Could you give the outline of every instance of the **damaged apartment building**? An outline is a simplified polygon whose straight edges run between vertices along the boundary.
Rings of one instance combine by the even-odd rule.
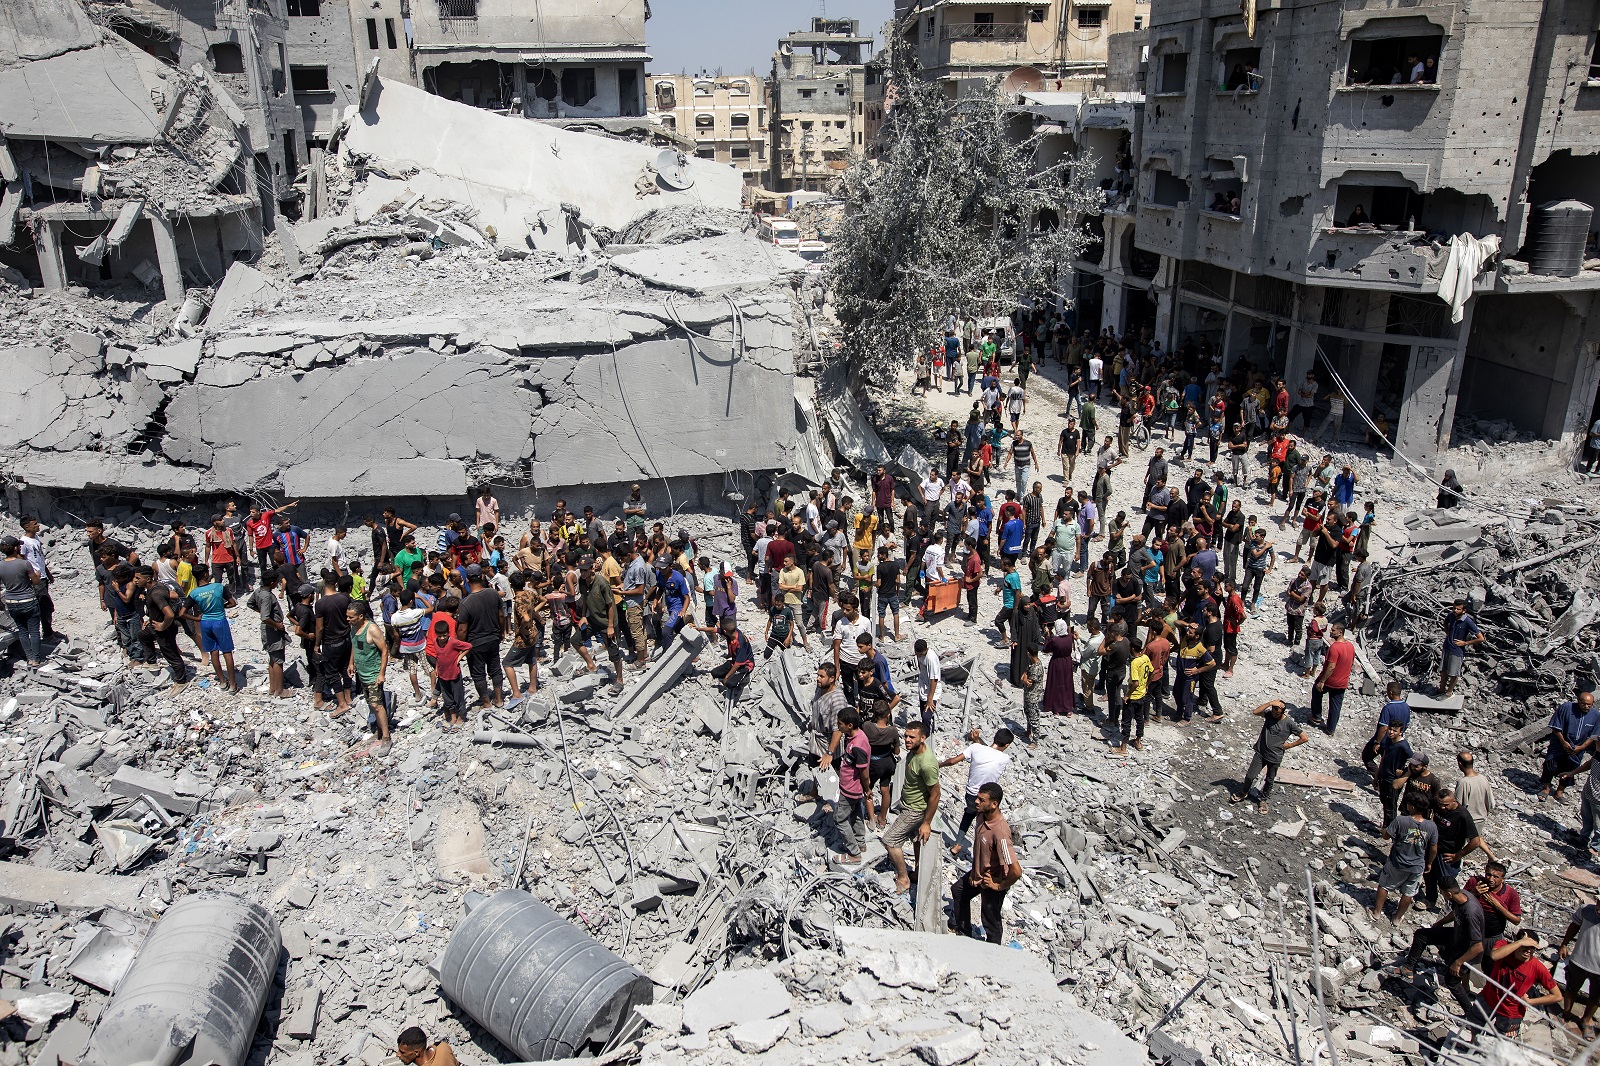
[[[248,13],[226,30],[208,31],[209,46],[176,33],[159,38],[150,27],[119,17],[109,29],[98,4],[81,5],[73,0],[29,0],[9,7],[0,27],[0,263],[47,289],[128,279],[160,291],[177,307],[188,283],[217,284],[235,261],[256,259],[262,246],[263,213],[271,213],[288,140],[275,140],[275,110],[245,105],[259,99],[255,21]],[[235,5],[222,3],[213,13],[219,26],[227,22]],[[250,57],[242,76],[230,55]]]
[[[867,62],[874,38],[860,34],[858,20],[813,18],[810,30],[791,33],[780,39],[773,61],[770,88],[771,110],[770,190],[779,192],[819,190],[865,152],[867,124],[868,79],[882,77],[881,72]]]
[[[1207,343],[1230,368],[1243,358],[1296,384],[1314,366],[1327,387],[1335,370],[1360,405],[1388,419],[1401,452],[1427,460],[1449,445],[1456,417],[1508,422],[1518,432],[1576,447],[1594,414],[1600,315],[1594,208],[1600,204],[1600,6],[1594,1],[1290,3],[1239,7],[1216,0],[1159,0],[1152,5],[1137,211],[1107,217],[1097,270],[1099,323],[1123,329],[1150,325],[1163,343]]]

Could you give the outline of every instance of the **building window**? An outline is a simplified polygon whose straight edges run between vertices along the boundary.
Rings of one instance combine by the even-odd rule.
[[[926,39],[933,39],[935,32],[935,23],[933,15],[929,15],[925,22],[924,35]]]
[[[398,48],[398,42],[396,32],[395,22],[393,18],[385,18],[384,21],[386,41],[389,49],[393,50]]]
[[[746,128],[749,126],[750,118],[749,114],[739,113],[735,113],[730,116],[730,125],[734,128]]]
[[[379,48],[379,38],[377,24],[377,20],[373,18],[368,18],[365,20],[369,49],[376,50]]]
[[[1160,206],[1174,207],[1189,200],[1189,187],[1186,181],[1173,175],[1168,171],[1158,169],[1153,172],[1154,177],[1152,193],[1152,202]]]
[[[478,15],[478,0],[439,0],[440,19],[476,19]]]
[[[1182,93],[1187,91],[1187,77],[1188,53],[1181,52],[1162,55],[1159,93]]]
[[[1080,8],[1076,10],[1076,21],[1080,29],[1098,29],[1103,25],[1104,17],[1103,9],[1095,7],[1089,8]]]
[[[735,145],[731,147],[731,158],[735,160],[749,160],[751,156],[750,146],[746,145]]]
[[[695,83],[694,90],[694,95],[699,96],[705,96],[709,97],[714,95],[714,83],[707,81],[700,81]]]
[[[223,42],[211,45],[209,51],[213,70],[220,74],[244,74],[244,62],[240,45],[229,42]]]
[[[576,106],[586,105],[593,99],[597,92],[595,71],[591,68],[570,68],[563,71],[560,79],[562,99],[567,103]]]
[[[1044,22],[1046,17],[1046,8],[1030,8],[1028,15],[1030,23],[1040,24]]]
[[[287,14],[292,17],[320,17],[320,0],[287,0]]]
[[[802,130],[811,130],[813,127],[813,121],[802,121],[800,124]]]
[[[1145,16],[1141,14],[1136,14],[1134,17],[1134,27],[1136,30],[1143,29],[1144,27]]]
[[[1407,186],[1340,185],[1337,190],[1334,214],[1334,226],[1339,228],[1363,225],[1393,226],[1401,230],[1415,230],[1423,209],[1423,197]]]
[[[673,82],[663,80],[655,84],[656,103],[659,110],[673,110],[676,106],[676,90]]]
[[[750,95],[749,83],[743,80],[736,80],[730,83],[729,91],[731,95],[740,96],[746,96]]]
[[[834,84],[834,91],[836,95],[846,95],[848,88],[848,84],[840,82]]]
[[[668,129],[675,129],[675,117],[671,115],[663,115],[658,118],[661,125]]]
[[[1377,85],[1432,84],[1437,82],[1439,61],[1443,45],[1443,35],[1439,33],[1421,35],[1387,36],[1351,40],[1346,85]],[[1361,28],[1365,31],[1381,25],[1382,19]]]
[[[696,150],[697,157],[710,160],[714,160],[716,156],[716,151],[715,147],[703,147]]]
[[[799,94],[802,99],[812,99],[815,94],[815,89],[800,89]]]
[[[1217,87],[1227,91],[1256,92],[1260,87],[1260,76],[1259,69],[1261,49],[1256,47],[1232,49],[1225,51],[1219,63]]]
[[[1591,44],[1591,51],[1588,77],[1589,81],[1600,81],[1600,31],[1597,31]]]
[[[978,12],[973,14],[973,23],[971,29],[972,36],[977,37],[992,36],[994,24],[994,15],[990,12]]]
[[[331,92],[328,66],[290,66],[291,85],[295,94],[319,92]]]
[[[696,114],[694,122],[697,129],[708,129],[714,127],[714,116],[706,113]]]

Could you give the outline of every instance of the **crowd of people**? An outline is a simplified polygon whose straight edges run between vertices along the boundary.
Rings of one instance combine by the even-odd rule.
[[[919,385],[972,397],[968,418],[941,430],[942,459],[907,481],[878,466],[856,490],[840,475],[815,488],[748,501],[739,520],[743,559],[714,559],[688,534],[652,517],[637,484],[608,517],[558,501],[548,516],[509,529],[489,486],[432,535],[388,507],[314,546],[287,504],[225,504],[196,537],[179,521],[143,551],[109,538],[100,522],[86,523],[86,545],[105,612],[130,664],[164,664],[174,685],[191,680],[179,638],[194,644],[223,690],[238,690],[231,615],[241,605],[258,619],[271,696],[285,696],[293,644],[317,709],[341,716],[359,705],[372,729],[372,754],[387,753],[401,689],[456,730],[473,707],[500,707],[538,689],[541,665],[570,652],[591,672],[603,652],[614,692],[689,627],[717,636],[725,653],[710,674],[734,692],[771,656],[796,645],[819,656],[808,736],[818,787],[803,798],[828,808],[837,861],[863,862],[868,832],[879,832],[899,890],[907,890],[941,804],[939,767],[966,763],[960,834],[975,826],[968,867],[952,890],[958,909],[979,900],[985,937],[1001,939],[1000,903],[1022,871],[1001,807],[1011,746],[1037,747],[1058,717],[1095,715],[1114,754],[1143,751],[1150,720],[1220,722],[1227,713],[1216,684],[1235,670],[1242,640],[1265,640],[1266,578],[1283,566],[1283,639],[1308,690],[1304,723],[1280,700],[1254,708],[1261,731],[1233,799],[1265,809],[1285,753],[1309,741],[1308,724],[1334,737],[1359,664],[1346,629],[1364,620],[1378,510],[1355,470],[1306,438],[1339,434],[1343,403],[1308,374],[1296,389],[1243,363],[1226,375],[1203,344],[1166,352],[1148,336],[1073,333],[1058,316],[1018,316],[1004,335],[955,316],[917,371]],[[1390,845],[1372,912],[1446,900],[1452,909],[1417,938],[1415,959],[1430,945],[1468,950],[1493,980],[1523,989],[1536,946],[1507,932],[1521,915],[1486,832],[1496,805],[1471,752],[1454,753],[1461,776],[1447,788],[1407,739],[1411,709],[1396,684],[1359,752],[1384,813],[1375,828]],[[942,728],[943,668],[927,627],[951,612],[1004,648],[1021,715],[986,741],[974,732],[941,764],[930,742]],[[30,662],[41,662],[52,633],[51,574],[36,520],[23,518],[23,537],[0,540],[0,586]],[[1592,857],[1600,827],[1600,783],[1592,773],[1600,719],[1587,692],[1556,711],[1543,786],[1557,798],[1583,774],[1581,841]],[[1055,440],[1036,443],[1024,426],[1031,374],[1056,361],[1068,396]],[[1485,638],[1463,600],[1441,619],[1441,691],[1449,693]],[[885,648],[912,628],[915,691],[899,692]],[[1142,424],[1160,435],[1138,474],[1130,436]],[[1112,483],[1134,478],[1138,505],[1112,513]],[[1463,881],[1464,859],[1480,851],[1489,867]],[[1490,1022],[1504,1029],[1512,1000],[1489,1004]],[[1060,494],[1046,471],[1048,447],[1061,468]],[[896,808],[890,784],[905,764]]]

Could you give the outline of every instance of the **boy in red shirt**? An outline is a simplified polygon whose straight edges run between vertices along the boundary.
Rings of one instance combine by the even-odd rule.
[[[465,689],[461,674],[460,655],[471,650],[471,645],[458,637],[452,632],[450,623],[442,619],[434,623],[432,632],[437,651],[437,686],[443,697],[444,718],[447,730],[465,723]]]
[[[1520,939],[1512,942],[1498,940],[1490,953],[1487,971],[1488,980],[1483,987],[1476,1008],[1484,1022],[1506,1037],[1517,1038],[1527,1005],[1538,1006],[1562,1002],[1563,995],[1546,965],[1534,956],[1539,941],[1533,933],[1524,933]],[[1529,995],[1535,987],[1546,989],[1542,995]]]

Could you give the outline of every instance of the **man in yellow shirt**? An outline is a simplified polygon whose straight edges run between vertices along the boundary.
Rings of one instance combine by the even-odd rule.
[[[1149,684],[1153,671],[1153,664],[1142,643],[1135,638],[1131,642],[1132,657],[1128,669],[1128,692],[1122,707],[1120,727],[1120,744],[1115,750],[1115,754],[1125,754],[1129,743],[1137,750],[1143,750],[1142,740],[1148,715],[1148,702]],[[1129,737],[1136,724],[1137,734]]]

